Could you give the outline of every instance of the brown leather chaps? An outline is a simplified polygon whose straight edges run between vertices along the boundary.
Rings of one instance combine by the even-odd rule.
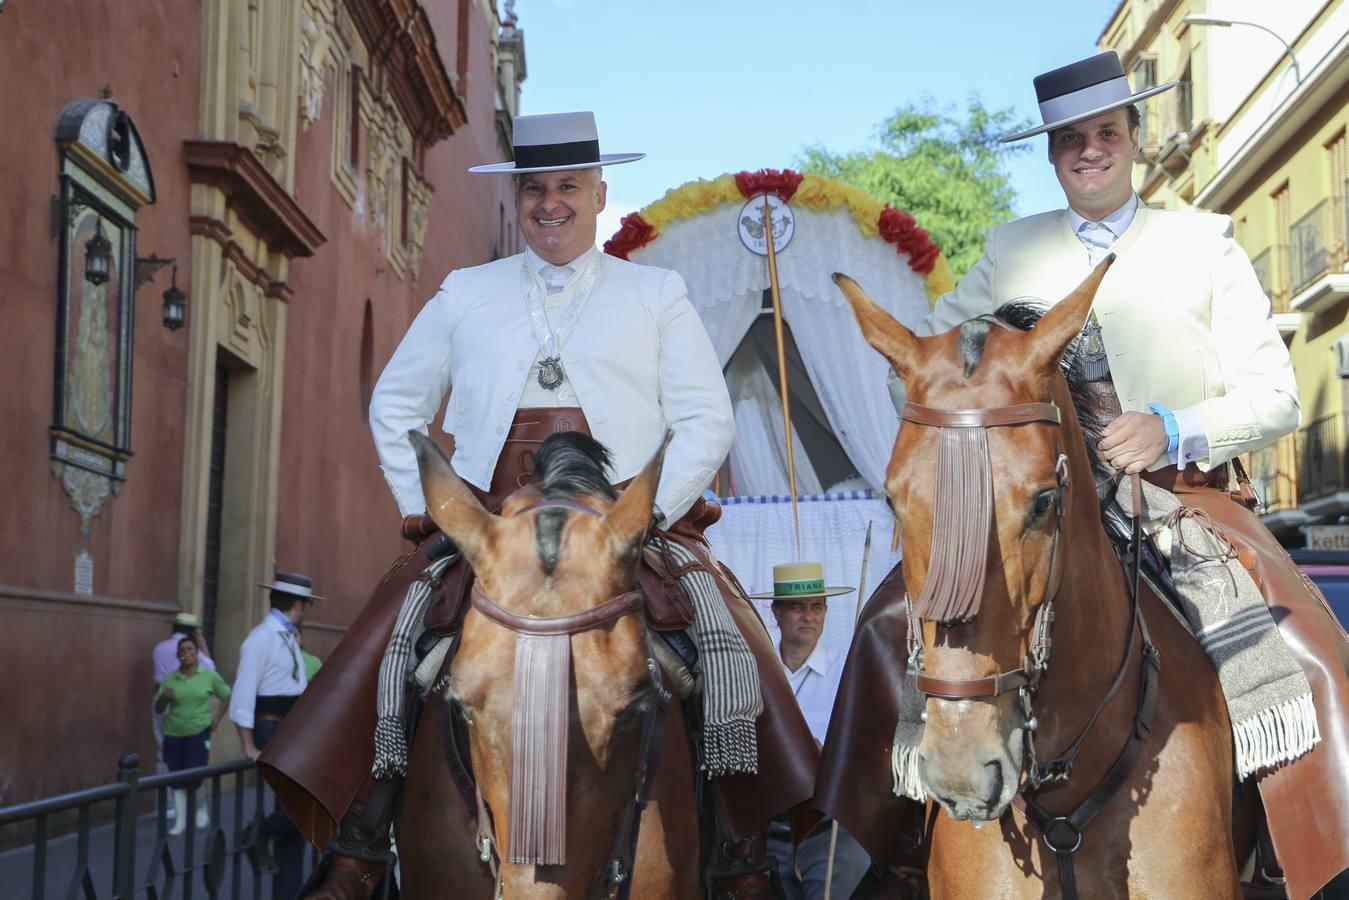
[[[431,562],[427,554],[438,543],[438,536],[423,537],[414,550],[394,563],[344,637],[290,713],[257,764],[300,831],[319,848],[338,834],[339,821],[370,790],[378,673],[399,609],[409,586]],[[733,618],[756,658],[765,707],[756,724],[760,774],[718,778],[716,792],[727,823],[737,835],[746,834],[773,816],[810,799],[818,753],[767,632],[751,602],[729,588],[734,576],[710,560],[701,530],[716,520],[720,509],[701,500],[670,531],[689,551],[712,566]],[[529,454],[553,430],[589,431],[580,409],[542,410],[520,410],[500,457],[491,495],[479,495],[490,509],[519,485],[532,466]]]
[[[1199,508],[1232,533],[1243,563],[1257,582],[1281,634],[1311,684],[1322,740],[1312,751],[1297,760],[1259,778],[1258,783],[1276,855],[1286,877],[1291,898],[1310,896],[1349,864],[1349,640],[1322,595],[1250,509],[1234,501],[1229,493],[1193,477],[1193,467],[1179,474],[1173,466],[1146,475],[1147,479],[1173,492],[1184,505]]]

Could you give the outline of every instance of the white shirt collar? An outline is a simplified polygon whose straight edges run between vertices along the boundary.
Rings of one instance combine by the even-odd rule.
[[[525,252],[526,261],[531,270],[540,274],[547,267],[555,265],[540,257],[532,248],[527,246]],[[597,248],[593,246],[576,258],[556,268],[572,267],[573,272],[579,272],[593,253],[598,252]]]
[[[830,665],[829,653],[822,641],[817,641],[815,647],[802,666],[793,673],[788,670],[789,674],[800,674],[806,669],[812,670],[822,677],[828,677]],[[781,640],[777,646],[779,660],[782,661],[782,653]],[[783,661],[784,669],[787,669],[785,661]]]
[[[1105,227],[1118,239],[1122,236],[1134,219],[1139,205],[1139,199],[1137,194],[1131,192],[1129,199],[1120,207],[1099,220],[1099,224]],[[1079,232],[1083,224],[1091,221],[1080,215],[1071,206],[1067,209],[1072,230],[1075,235]]]

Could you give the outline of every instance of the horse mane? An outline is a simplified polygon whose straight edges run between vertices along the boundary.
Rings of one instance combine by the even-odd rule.
[[[1099,471],[1104,464],[1096,449],[1107,423],[1101,420],[1096,412],[1080,372],[1071,364],[1078,351],[1080,338],[1075,337],[1064,352],[1061,362],[1061,369],[1066,380],[1093,470]],[[993,316],[1022,331],[1029,331],[1048,310],[1048,306],[1040,302],[1028,300],[1013,300],[998,308]]]
[[[545,500],[573,500],[586,495],[598,494],[613,500],[619,496],[610,483],[609,475],[612,464],[612,454],[603,444],[580,432],[559,432],[546,437],[535,454],[533,481]],[[545,572],[551,575],[557,564],[560,552],[562,528],[569,512],[564,509],[546,509],[539,512],[536,530],[536,547]]]

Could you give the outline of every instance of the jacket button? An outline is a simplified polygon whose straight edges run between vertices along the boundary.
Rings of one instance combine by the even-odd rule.
[[[520,360],[521,361],[517,361],[517,370],[523,371],[526,365],[524,361]]]
[[[509,391],[506,396],[508,400],[515,400],[515,391]]]
[[[501,436],[504,432],[504,427],[500,426],[499,425],[496,429],[496,434]]]

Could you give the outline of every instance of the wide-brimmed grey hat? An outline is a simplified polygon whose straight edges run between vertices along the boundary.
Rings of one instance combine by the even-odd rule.
[[[1179,82],[1173,81],[1137,92],[1132,91],[1116,50],[1110,50],[1038,76],[1033,80],[1043,124],[1037,127],[1000,138],[1003,143],[1018,141],[1073,124],[1137,102],[1174,87]]]
[[[471,167],[468,172],[478,174],[512,174],[583,169],[634,162],[645,157],[644,153],[604,154],[600,152],[597,128],[593,112],[585,111],[514,117],[513,125],[514,160]]]
[[[305,600],[312,601],[327,599],[312,593],[312,580],[308,577],[301,574],[277,572],[273,581],[269,583],[258,582],[258,586],[300,597]]]

